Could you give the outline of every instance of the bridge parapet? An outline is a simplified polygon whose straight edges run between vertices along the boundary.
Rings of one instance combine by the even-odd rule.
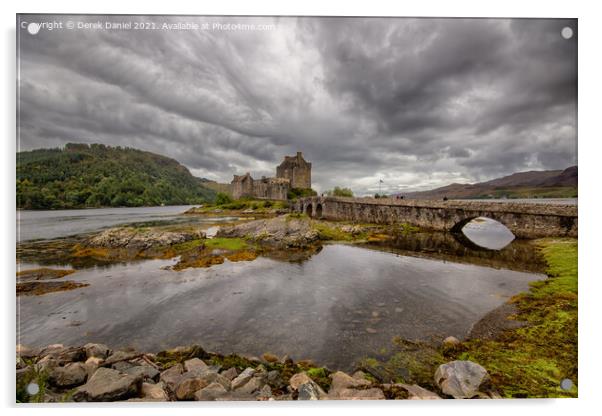
[[[485,217],[493,219],[505,225],[517,238],[533,238],[567,236],[578,237],[578,206],[512,202],[464,201],[455,200],[443,201],[329,197],[308,197],[296,200],[293,204],[293,211],[307,214],[312,217],[333,220],[342,220],[382,224],[407,223],[423,228],[444,231],[458,231],[469,221],[478,217]]]

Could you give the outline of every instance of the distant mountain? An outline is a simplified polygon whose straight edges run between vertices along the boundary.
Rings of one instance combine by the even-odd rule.
[[[17,179],[17,208],[28,209],[60,209],[96,207],[149,206],[189,204],[196,204],[215,199],[216,192],[203,185],[200,179],[193,176],[188,169],[173,159],[156,154],[131,148],[106,146],[101,144],[67,144],[65,148],[43,149],[17,153],[16,175]]]
[[[521,172],[484,182],[472,184],[460,184],[456,183],[428,191],[407,193],[402,195],[408,198],[423,199],[441,199],[445,197],[452,199],[464,198],[469,199],[492,198],[530,198],[577,197],[578,169],[576,165],[563,170],[537,171]]]

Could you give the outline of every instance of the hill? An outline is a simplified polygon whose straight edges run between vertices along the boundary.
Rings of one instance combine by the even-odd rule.
[[[577,197],[578,171],[577,165],[563,170],[537,171],[521,172],[484,182],[472,184],[453,184],[427,191],[403,194],[406,198],[424,199],[461,198],[465,199],[496,198],[556,198]]]
[[[16,177],[17,181],[17,208],[26,209],[62,209],[96,207],[150,206],[188,204],[197,204],[215,199],[215,191],[203,186],[200,180],[192,175],[188,169],[173,159],[153,153],[130,148],[105,146],[101,144],[67,144],[65,148],[41,149],[17,153]]]

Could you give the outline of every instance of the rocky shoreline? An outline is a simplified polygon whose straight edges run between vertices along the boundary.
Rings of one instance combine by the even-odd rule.
[[[453,361],[439,366],[434,375],[435,392],[420,386],[379,380],[372,375],[359,370],[350,375],[340,371],[331,371],[307,361],[294,362],[289,356],[280,358],[268,353],[260,357],[246,357],[238,355],[224,355],[206,351],[198,345],[176,348],[155,354],[136,351],[132,349],[112,350],[104,344],[89,344],[72,348],[55,343],[39,350],[17,345],[16,381],[18,402],[96,402],[119,401],[143,402],[192,401],[260,401],[283,400],[370,400],[403,399],[426,400],[450,398],[501,398],[493,388],[487,370],[472,361]]]

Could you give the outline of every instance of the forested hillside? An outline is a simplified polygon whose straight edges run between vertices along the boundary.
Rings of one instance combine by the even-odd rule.
[[[162,205],[195,204],[215,199],[215,191],[204,187],[199,179],[192,176],[188,169],[173,159],[152,153],[130,148],[112,147],[99,144],[67,144],[64,149],[42,149],[17,153],[17,208],[26,209],[60,209],[94,207],[153,206]]]

